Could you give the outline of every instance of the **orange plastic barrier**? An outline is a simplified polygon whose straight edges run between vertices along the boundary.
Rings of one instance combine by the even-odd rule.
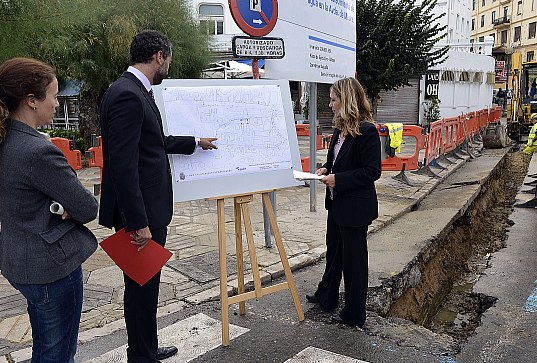
[[[454,150],[458,146],[460,122],[459,117],[452,117],[443,119],[442,130],[442,146],[441,153],[444,154],[448,153]]]
[[[426,140],[426,136],[422,134],[422,128],[414,125],[403,125],[403,137],[414,137],[416,140],[416,146],[414,152],[411,156],[407,157],[400,156],[388,157],[382,161],[382,171],[389,171],[417,170],[419,166],[418,159],[420,150],[425,149]],[[388,129],[382,125],[376,125],[380,136],[388,136]]]
[[[467,120],[468,130],[471,134],[472,135],[476,135],[483,126],[480,124],[480,120],[478,116],[477,112],[471,112],[465,115],[465,119]]]
[[[89,159],[89,166],[92,167],[99,167],[100,169],[100,173],[101,183],[102,181],[102,174],[103,162],[102,141],[102,137],[100,136],[98,137],[97,138],[98,142],[98,146],[96,147],[92,147],[88,149]]]
[[[316,150],[320,150],[324,149],[324,136],[322,135],[316,135]]]
[[[442,140],[443,120],[439,120],[431,123],[429,132],[427,135],[427,140],[425,156],[425,164],[427,165],[439,156],[442,148]]]
[[[302,171],[306,172],[310,172],[310,157],[301,157],[301,159]]]
[[[483,109],[476,112],[479,114],[479,122],[480,128],[486,127],[489,121],[488,114],[488,109]]]
[[[69,164],[74,170],[80,170],[82,167],[81,152],[78,150],[74,150],[69,139],[63,138],[51,138],[52,143],[56,145],[63,153]]]
[[[297,136],[309,136],[310,130],[310,125],[308,124],[295,124],[295,125]]]
[[[502,114],[502,107],[500,106],[496,106],[495,109],[495,117],[498,122],[501,118]]]
[[[501,106],[497,106],[489,109],[488,123],[496,123],[500,122],[501,117],[502,113],[502,108]]]

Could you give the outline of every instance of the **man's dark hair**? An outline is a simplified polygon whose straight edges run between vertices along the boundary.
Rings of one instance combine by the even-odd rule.
[[[161,50],[165,59],[171,54],[171,41],[163,34],[154,30],[145,30],[135,35],[133,39],[130,48],[130,60],[131,64],[142,63],[149,63],[153,55]]]

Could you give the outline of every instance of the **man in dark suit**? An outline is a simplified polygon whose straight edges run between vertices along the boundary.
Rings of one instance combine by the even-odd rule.
[[[131,66],[112,84],[103,97],[100,112],[104,162],[99,220],[101,225],[118,230],[122,228],[131,233],[132,241],[141,250],[151,239],[164,246],[166,239],[167,227],[172,218],[173,202],[171,171],[167,154],[192,154],[197,144],[205,150],[217,148],[212,142],[216,138],[202,138],[198,140],[191,136],[164,136],[161,117],[150,86],[160,84],[167,75],[172,56],[171,43],[166,36],[156,31],[148,30],[135,35],[130,48]],[[124,312],[128,336],[127,358],[129,363],[154,363],[178,353],[176,347],[158,348],[156,316],[160,278],[160,272],[142,287],[125,275]]]

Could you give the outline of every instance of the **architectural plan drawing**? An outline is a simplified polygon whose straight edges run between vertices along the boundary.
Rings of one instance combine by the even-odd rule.
[[[168,127],[167,132],[172,135],[192,135],[198,137],[217,137],[217,150],[205,151],[197,147],[193,155],[173,155],[172,159],[174,174],[174,181],[180,183],[189,181],[288,169],[292,169],[292,160],[281,92],[278,85],[244,85],[246,86],[190,87],[163,87],[162,94],[165,115]]]

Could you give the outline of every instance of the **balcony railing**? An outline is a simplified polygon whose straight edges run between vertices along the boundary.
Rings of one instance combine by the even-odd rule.
[[[493,24],[495,27],[498,26],[506,25],[510,24],[510,18],[509,16],[506,16],[498,18],[493,21]]]

